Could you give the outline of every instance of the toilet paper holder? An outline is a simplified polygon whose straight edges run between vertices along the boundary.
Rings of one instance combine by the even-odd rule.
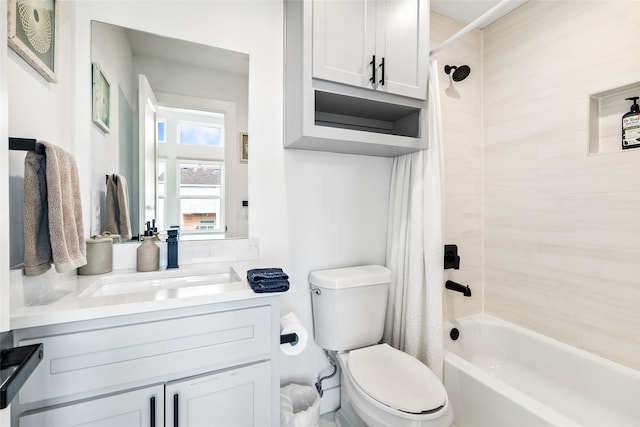
[[[289,333],[287,334],[281,334],[280,337],[280,344],[284,344],[288,343],[292,345],[292,346],[298,343],[298,335],[295,333]]]

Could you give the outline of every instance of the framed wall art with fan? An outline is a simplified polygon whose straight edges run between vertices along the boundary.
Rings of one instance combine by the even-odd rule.
[[[59,0],[8,0],[8,45],[49,82],[56,82],[55,70],[57,25],[58,21],[58,12]]]

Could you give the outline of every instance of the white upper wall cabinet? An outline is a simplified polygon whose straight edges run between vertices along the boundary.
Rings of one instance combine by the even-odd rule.
[[[427,88],[429,3],[418,0],[350,0],[346,1],[324,0],[313,0],[313,77],[360,87],[421,99],[426,99]]]
[[[285,123],[284,147],[289,148],[380,156],[395,156],[426,149],[427,139],[426,95],[427,91],[429,39],[429,0],[285,0]]]

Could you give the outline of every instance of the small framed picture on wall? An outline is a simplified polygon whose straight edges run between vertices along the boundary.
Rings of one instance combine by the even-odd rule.
[[[103,72],[101,68],[97,63],[92,63],[92,70],[93,112],[93,122],[102,130],[106,133],[110,133],[110,85],[109,81]]]
[[[244,132],[240,134],[240,139],[239,143],[240,149],[240,162],[244,162],[244,163],[248,162],[248,155],[249,157],[248,148],[248,134]]]
[[[8,0],[8,45],[13,50],[49,82],[57,82],[55,70],[57,27],[58,29],[58,10],[59,2],[55,0]]]

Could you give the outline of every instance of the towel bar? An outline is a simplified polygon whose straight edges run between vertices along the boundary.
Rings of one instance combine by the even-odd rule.
[[[23,138],[9,137],[9,150],[28,151],[36,151],[37,143],[37,139],[27,138]]]

